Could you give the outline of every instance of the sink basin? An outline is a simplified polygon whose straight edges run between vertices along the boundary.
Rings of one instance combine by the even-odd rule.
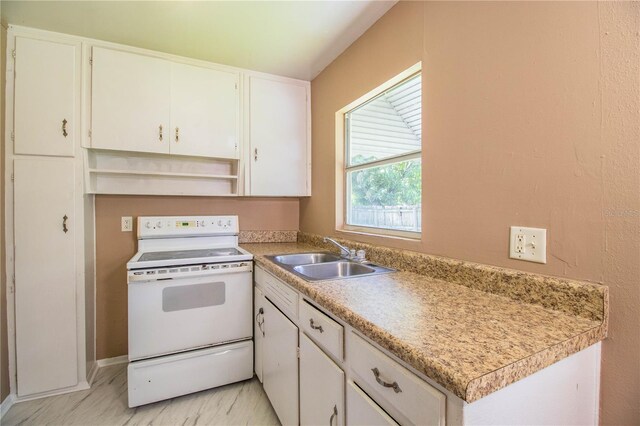
[[[303,253],[299,254],[293,254],[273,256],[273,260],[277,263],[294,266],[298,265],[319,264],[317,263],[333,262],[337,261],[341,259],[340,257],[329,253]]]
[[[282,268],[308,281],[316,281],[351,278],[394,272],[394,270],[368,262],[359,262],[343,258],[337,255],[326,252],[314,252],[310,253],[304,253],[273,255],[265,256],[270,260]]]
[[[336,262],[317,264],[300,265],[293,268],[298,273],[314,280],[338,279],[375,273],[377,271],[373,268],[359,263],[345,261]]]

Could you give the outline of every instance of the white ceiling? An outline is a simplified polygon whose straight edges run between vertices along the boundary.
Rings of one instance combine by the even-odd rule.
[[[397,1],[149,1],[9,1],[2,0],[0,4],[1,23],[27,26],[125,44],[218,63],[308,80],[313,79],[368,28],[393,6]]]

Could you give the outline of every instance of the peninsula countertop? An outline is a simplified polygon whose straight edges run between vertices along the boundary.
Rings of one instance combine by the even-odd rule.
[[[511,298],[420,274],[402,271],[374,276],[315,282],[308,282],[278,266],[264,256],[276,254],[327,251],[314,245],[301,243],[254,243],[240,245],[253,254],[257,264],[296,289],[414,368],[467,402],[472,402],[546,367],[603,339],[606,335],[606,311],[601,320],[554,310],[535,304],[518,301]],[[603,302],[606,306],[607,289],[603,286]]]

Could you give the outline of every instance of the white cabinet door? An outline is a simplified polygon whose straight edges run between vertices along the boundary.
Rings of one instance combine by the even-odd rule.
[[[258,288],[254,286],[254,370],[260,382],[263,382],[263,357],[264,327],[264,310],[265,300],[262,291]]]
[[[92,148],[159,153],[169,153],[169,145],[171,137],[170,124],[170,97],[171,67],[170,62],[156,58],[98,47],[93,47],[92,56],[92,72],[91,97],[92,101],[91,126],[92,130],[91,143]]]
[[[398,425],[391,417],[370,398],[356,385],[350,381],[347,387],[347,424],[350,426],[393,426]]]
[[[76,256],[74,245],[76,216],[74,209],[74,159],[21,159],[14,161],[15,291],[17,382],[18,395],[22,396],[76,385],[78,381],[78,366],[76,316]]]
[[[223,71],[177,63],[171,63],[171,144],[170,153],[175,154],[235,159],[239,157],[238,141],[239,137],[239,108],[238,73]]]
[[[300,332],[300,425],[323,425],[327,424],[331,426],[344,425],[344,372],[305,335]]]
[[[77,85],[79,77],[76,72],[79,63],[77,56],[78,49],[76,45],[59,43],[20,37],[16,37],[15,82],[14,108],[15,112],[14,128],[15,154],[27,154],[61,156],[74,156],[75,126],[78,120],[77,101],[78,97]]]
[[[263,383],[265,391],[281,423],[286,426],[298,424],[298,359],[297,355],[298,341],[298,328],[267,299],[265,299],[264,314],[264,328],[265,334],[263,344]]]
[[[249,105],[250,171],[250,195],[285,196],[297,196],[308,195],[308,172],[310,166],[308,162],[308,114],[307,101],[308,87],[301,85],[251,76],[249,80]]]

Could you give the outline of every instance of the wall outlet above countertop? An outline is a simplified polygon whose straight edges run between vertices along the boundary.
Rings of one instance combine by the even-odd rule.
[[[511,226],[510,231],[510,250],[509,257],[515,259],[539,263],[546,264],[546,248],[547,240],[546,238],[547,230],[540,228],[531,228],[519,226]]]

